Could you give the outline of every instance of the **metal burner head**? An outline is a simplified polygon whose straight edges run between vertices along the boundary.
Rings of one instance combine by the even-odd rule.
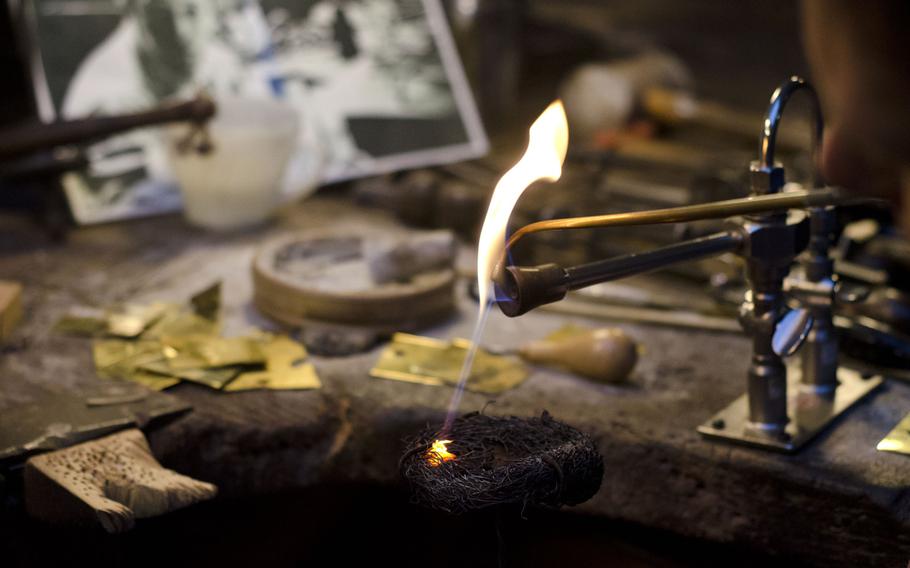
[[[532,267],[510,266],[501,271],[495,287],[497,303],[501,311],[509,317],[516,317],[543,305],[555,302],[563,299],[569,290],[569,276],[564,268],[554,263],[549,263]]]

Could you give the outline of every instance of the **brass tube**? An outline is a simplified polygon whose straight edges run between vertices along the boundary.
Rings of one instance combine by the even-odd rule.
[[[539,232],[558,230],[674,223],[789,210],[862,202],[877,202],[878,200],[850,196],[836,188],[827,187],[822,189],[788,191],[783,193],[762,195],[687,206],[646,211],[618,213],[541,221],[528,224],[518,229],[508,240],[505,249],[507,251],[526,235]]]

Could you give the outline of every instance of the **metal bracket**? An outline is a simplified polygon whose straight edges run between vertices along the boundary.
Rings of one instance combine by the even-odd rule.
[[[839,416],[883,383],[883,378],[878,375],[863,374],[857,371],[841,367],[837,372],[839,386],[834,391],[820,392],[801,382],[801,370],[793,365],[788,370],[788,409],[789,421],[784,432],[772,434],[754,427],[748,420],[748,395],[743,395],[697,428],[700,433],[709,438],[787,453],[794,453],[823,430]]]

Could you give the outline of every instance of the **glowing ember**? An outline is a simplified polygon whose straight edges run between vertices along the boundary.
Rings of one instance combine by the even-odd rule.
[[[492,275],[505,247],[505,233],[510,215],[521,195],[527,187],[539,180],[555,181],[559,179],[568,144],[568,126],[562,102],[557,100],[549,105],[531,126],[528,146],[523,156],[497,183],[483,224],[479,241],[477,269],[479,298],[482,308],[490,298]]]
[[[429,450],[424,454],[429,464],[433,467],[437,467],[444,462],[452,460],[456,458],[456,456],[447,450],[447,444],[452,443],[452,440],[435,440]]]

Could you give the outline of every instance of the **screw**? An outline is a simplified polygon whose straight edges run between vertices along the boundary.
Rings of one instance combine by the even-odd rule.
[[[716,429],[717,430],[724,430],[726,425],[724,419],[720,418],[717,419],[713,420],[711,424],[712,428]]]

